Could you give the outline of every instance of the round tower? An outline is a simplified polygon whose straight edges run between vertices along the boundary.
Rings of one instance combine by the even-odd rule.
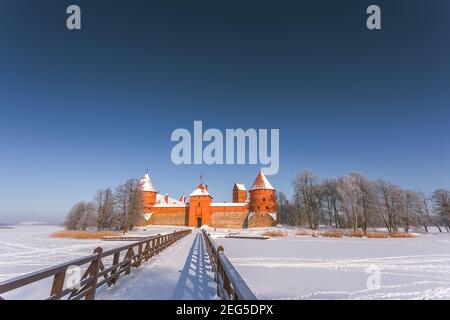
[[[260,171],[255,180],[249,192],[250,196],[249,211],[250,211],[248,225],[250,227],[259,227],[276,225],[276,214],[277,210],[276,197],[276,190],[270,183],[262,172]]]
[[[143,209],[144,213],[149,213],[156,202],[156,200],[157,192],[152,183],[148,174],[149,173],[145,173],[144,177],[140,180],[140,187],[143,194],[142,198],[143,204]]]

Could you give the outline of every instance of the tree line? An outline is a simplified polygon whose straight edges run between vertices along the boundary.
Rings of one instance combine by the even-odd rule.
[[[142,193],[140,189],[139,181],[135,179],[129,179],[124,183],[116,187],[114,190],[110,187],[98,190],[95,194],[91,202],[81,201],[75,204],[68,213],[66,217],[65,224],[66,228],[70,230],[85,230],[89,228],[96,228],[99,230],[121,230],[125,232],[132,228],[137,221],[140,212],[142,212]]]
[[[390,232],[397,232],[400,228],[407,232],[414,228],[423,228],[427,233],[430,226],[435,226],[441,233],[443,229],[450,232],[450,190],[444,189],[438,189],[428,195],[422,192],[406,189],[381,179],[372,181],[362,174],[358,173],[351,173],[342,177],[321,180],[308,170],[298,173],[292,182],[294,192],[290,201],[283,192],[278,193],[278,223],[293,225],[304,225],[316,230],[320,225],[342,228],[362,229],[366,233],[369,227],[384,227]]]

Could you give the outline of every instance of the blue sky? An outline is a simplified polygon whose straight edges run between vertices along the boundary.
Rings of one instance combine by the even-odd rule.
[[[147,168],[157,189],[174,197],[191,192],[198,183],[201,171],[216,201],[230,200],[232,185],[236,181],[251,185],[259,166],[174,166],[170,159],[170,133],[177,128],[192,128],[194,120],[202,120],[205,128],[280,128],[280,171],[269,179],[279,190],[291,194],[291,182],[296,172],[308,168],[321,177],[337,176],[358,170],[373,179],[383,178],[408,188],[430,191],[439,187],[449,188],[450,174],[449,122],[450,116],[450,23],[447,17],[449,1],[376,1],[382,9],[382,31],[370,32],[365,27],[365,8],[374,1],[247,1],[116,1],[44,1],[4,0],[0,8],[0,221],[43,220],[60,221],[77,200],[90,200],[97,189],[118,184],[129,178],[141,176]],[[76,2],[82,8],[82,31],[70,33],[65,27],[65,7]]]

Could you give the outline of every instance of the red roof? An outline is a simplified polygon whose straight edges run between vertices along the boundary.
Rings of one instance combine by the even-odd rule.
[[[263,171],[260,171],[253,184],[250,190],[264,189],[275,190],[275,189],[270,183],[262,172]]]

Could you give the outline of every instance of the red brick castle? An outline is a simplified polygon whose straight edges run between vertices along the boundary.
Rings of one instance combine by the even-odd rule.
[[[198,227],[204,225],[219,228],[246,228],[272,226],[276,225],[276,214],[277,210],[276,201],[276,190],[270,183],[262,172],[259,172],[249,192],[249,199],[247,196],[247,190],[243,184],[235,183],[233,187],[233,201],[219,203],[213,202],[213,198],[208,190],[208,186],[201,183],[197,187],[189,196],[189,202],[184,195],[178,201],[166,195],[159,194],[154,187],[147,172],[140,181],[141,189],[143,193],[143,203],[144,207],[139,224],[140,226],[151,225],[170,225]]]

